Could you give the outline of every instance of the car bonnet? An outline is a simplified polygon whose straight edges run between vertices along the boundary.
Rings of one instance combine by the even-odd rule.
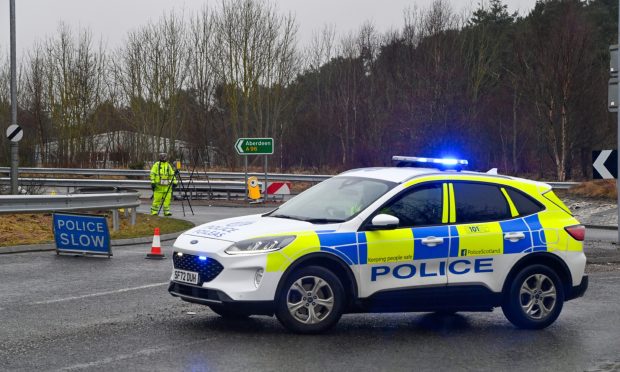
[[[320,230],[336,230],[340,224],[318,225],[303,221],[257,215],[249,215],[251,216],[238,217],[215,221],[198,226],[184,233],[184,235],[205,238],[235,242],[248,239],[273,235],[292,234]]]

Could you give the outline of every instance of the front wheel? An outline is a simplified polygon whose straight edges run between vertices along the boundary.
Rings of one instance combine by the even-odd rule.
[[[557,318],[562,310],[564,299],[564,292],[562,284],[558,276],[553,270],[546,266],[542,265],[533,265],[525,268],[517,274],[504,296],[504,300],[502,306],[502,310],[509,321],[519,328],[530,329],[542,329],[552,324]]]
[[[329,270],[316,266],[309,266],[296,271],[289,275],[282,287],[282,291],[278,295],[276,307],[276,315],[280,322],[290,331],[307,334],[324,332],[334,326],[341,317],[345,300],[345,292],[339,278]]]

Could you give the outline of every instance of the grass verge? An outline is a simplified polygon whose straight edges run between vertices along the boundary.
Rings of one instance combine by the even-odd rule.
[[[617,197],[616,192],[616,180],[597,180],[595,181],[590,181],[584,182],[566,191],[568,195],[573,195],[583,197],[597,198],[614,199],[614,201]]]
[[[53,242],[53,238],[52,214],[13,214],[13,215],[0,215],[0,247],[30,244],[40,244]],[[112,239],[122,239],[153,236],[154,228],[159,226],[161,234],[173,233],[186,230],[194,226],[191,222],[167,217],[161,217],[142,214],[137,214],[137,218],[136,225],[131,226],[129,218],[121,217],[120,231],[116,232],[112,231],[112,217],[110,213],[107,217]]]

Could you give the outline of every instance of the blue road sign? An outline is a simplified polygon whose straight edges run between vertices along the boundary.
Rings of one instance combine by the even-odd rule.
[[[55,213],[53,216],[54,234],[57,252],[65,252],[106,255],[111,256],[110,237],[107,221],[104,216],[79,214]]]

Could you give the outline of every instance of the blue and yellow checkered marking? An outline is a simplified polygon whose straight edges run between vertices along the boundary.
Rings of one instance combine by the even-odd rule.
[[[452,257],[458,257],[459,255],[459,247],[460,241],[458,231],[456,227],[457,226],[449,226],[450,236],[450,247],[449,256]]]
[[[435,226],[431,227],[424,227],[412,229],[414,237],[414,260],[443,258],[448,257],[450,243],[449,230],[449,226]],[[436,246],[432,247],[422,244],[422,239],[426,238],[431,237],[443,238],[443,243],[439,244]]]
[[[523,219],[513,219],[515,220],[504,221],[500,222],[501,229],[503,234],[514,232],[522,232],[525,236],[525,238],[517,241],[518,242],[511,242],[508,240],[504,240],[504,254],[522,253],[531,248],[532,246],[532,234],[528,226]]]
[[[367,254],[368,252],[366,236],[365,232],[358,232],[357,235],[359,248],[358,253],[359,251],[359,265],[363,265],[367,264]]]
[[[523,253],[527,252],[546,251],[547,247],[544,229],[540,221],[538,214],[536,214],[523,218],[523,219],[531,231],[532,239],[532,245],[530,249],[526,249]]]
[[[317,232],[318,237],[322,251],[331,253],[339,257],[349,265],[361,265],[394,262],[399,262],[471,256],[489,256],[505,254],[514,254],[534,252],[547,250],[544,230],[537,215],[533,215],[523,218],[518,218],[506,221],[460,225],[449,225],[400,229],[383,231],[353,232],[340,233],[328,231]],[[443,238],[443,243],[433,247],[422,244],[422,238],[433,237]],[[523,232],[525,238],[514,242],[503,238],[505,234],[510,232]]]
[[[333,253],[344,260],[348,265],[355,265],[359,264],[356,232],[348,232],[346,233],[322,233],[318,235],[322,251]]]

